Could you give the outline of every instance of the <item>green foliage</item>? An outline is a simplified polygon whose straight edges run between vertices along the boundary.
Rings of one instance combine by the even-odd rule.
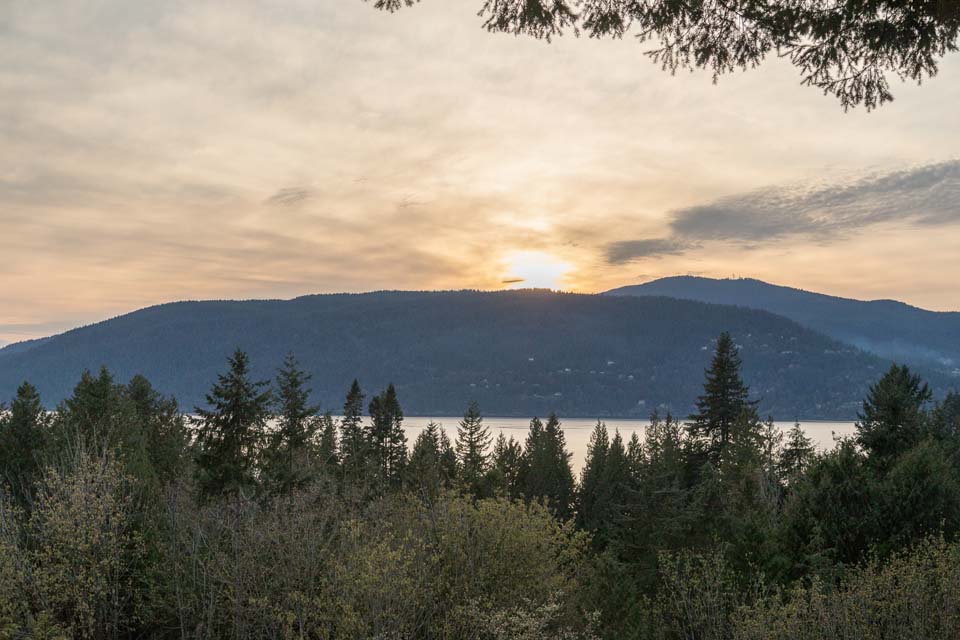
[[[748,425],[756,419],[755,403],[749,401],[749,390],[740,376],[741,362],[736,345],[728,332],[720,333],[710,368],[706,372],[703,393],[696,401],[697,412],[690,416],[687,427],[691,443],[706,462],[718,466],[725,448],[735,436],[734,429],[738,426]]]
[[[436,423],[431,421],[418,436],[413,447],[406,470],[407,476],[406,485],[419,495],[431,500],[436,498],[451,479],[445,476],[441,460],[441,434],[442,428]]]
[[[739,361],[731,340],[721,337],[696,418],[689,426],[654,412],[642,439],[635,433],[628,442],[597,422],[579,487],[575,484],[559,418],[532,419],[524,447],[500,433],[490,453],[490,434],[475,403],[466,410],[454,448],[442,428],[432,422],[419,434],[407,458],[400,405],[392,385],[369,402],[371,421],[363,423],[360,384],[352,385],[338,439],[336,422],[308,403],[307,376],[290,356],[277,378],[277,429],[267,436],[270,393],[251,379],[245,354],[236,352],[198,421],[196,474],[191,474],[187,430],[175,402],[158,394],[143,376],[118,385],[108,371],[82,377],[74,395],[49,417],[27,384],[0,420],[0,438],[40,449],[0,451],[6,475],[34,479],[0,487],[0,639],[141,637],[537,639],[610,637],[751,639],[761,637],[939,637],[956,634],[955,588],[960,527],[960,440],[953,425],[954,398],[928,409],[923,383],[904,369],[893,369],[870,390],[859,435],[819,455],[797,425],[784,438],[771,421],[760,422],[739,376]],[[57,461],[49,470],[22,472],[22,464]],[[245,492],[263,482],[274,491]]]
[[[328,411],[321,419],[319,442],[318,446],[317,455],[318,462],[323,470],[328,471],[332,471],[338,469],[340,465],[338,428],[336,422]]]
[[[238,349],[229,360],[229,371],[218,376],[218,381],[207,396],[208,409],[198,408],[196,447],[200,489],[205,496],[211,497],[227,493],[236,494],[255,486],[257,456],[265,437],[271,397],[269,390],[262,390],[269,383],[250,381],[248,356]]]
[[[870,456],[871,461],[882,467],[889,466],[896,456],[914,446],[929,433],[928,417],[924,407],[930,402],[932,395],[927,385],[906,366],[892,365],[889,371],[875,384],[870,387],[857,423],[857,442]]]
[[[495,486],[499,494],[514,499],[520,498],[522,491],[520,480],[523,469],[524,455],[522,447],[512,436],[508,439],[501,432],[498,436],[493,449],[491,474],[494,474],[490,484]]]
[[[575,495],[575,482],[570,463],[571,454],[566,450],[565,440],[557,414],[551,413],[545,426],[535,417],[531,422],[524,448],[524,456],[519,481],[526,499],[544,501],[556,516],[564,520],[572,518]]]
[[[705,68],[715,76],[756,67],[772,53],[789,60],[802,73],[802,83],[836,96],[845,108],[862,104],[869,109],[893,100],[888,76],[918,82],[937,74],[939,58],[956,49],[960,25],[960,11],[954,3],[905,4],[894,0],[875,0],[854,4],[799,4],[785,1],[756,3],[749,0],[692,6],[677,2],[614,2],[603,0],[477,0],[486,30],[549,40],[567,31],[596,38],[621,38],[629,33],[658,45],[645,53],[666,70]],[[420,0],[373,0],[374,7],[391,12]]]
[[[605,512],[607,508],[607,487],[604,482],[606,475],[606,464],[610,446],[609,437],[606,426],[603,422],[598,420],[590,437],[588,448],[577,494],[577,522],[580,527],[589,531],[597,531],[605,522]]]
[[[358,381],[354,379],[346,397],[340,428],[340,455],[342,472],[344,477],[355,482],[365,477],[367,470],[369,450],[369,445],[363,425],[363,401],[364,397]]]
[[[458,477],[467,489],[480,497],[485,491],[485,481],[490,463],[488,448],[491,442],[489,430],[483,423],[483,418],[476,402],[471,402],[458,426],[455,448],[459,464]]]
[[[403,483],[407,458],[407,441],[402,427],[403,413],[399,403],[394,385],[390,384],[385,391],[371,400],[369,407],[371,422],[366,440],[369,444],[370,451],[375,468],[374,475],[376,484],[381,492],[389,488],[399,488]]]
[[[310,390],[306,386],[310,379],[310,375],[301,370],[293,354],[288,354],[276,378],[274,399],[275,403],[276,426],[269,435],[268,444],[263,453],[263,480],[270,488],[279,493],[289,493],[293,488],[304,486],[311,481],[319,470],[320,460],[316,439],[322,423],[317,414],[320,407],[309,403]]]
[[[9,412],[0,416],[0,484],[5,483],[20,506],[27,507],[31,501],[31,489],[40,472],[40,462],[49,434],[49,419],[41,403],[39,393],[31,384],[25,382],[18,388],[16,396],[11,403]]]
[[[778,472],[787,484],[792,484],[801,478],[803,474],[815,458],[816,452],[812,439],[806,436],[799,423],[795,423],[786,436],[786,441],[781,452]]]
[[[798,585],[784,594],[774,594],[737,613],[733,638],[737,640],[831,640],[838,638],[877,640],[892,638],[954,638],[960,633],[960,546],[946,544],[942,539],[932,538],[918,544],[916,548],[899,553],[885,560],[873,559],[864,566],[850,570],[836,589],[816,579],[809,585]]]
[[[529,637],[574,637],[573,632],[587,626],[572,597],[584,558],[585,542],[581,534],[555,521],[545,509],[501,500],[474,501],[445,493],[429,504],[394,493],[357,510],[320,487],[261,502],[242,500],[238,518],[227,506],[210,505],[198,509],[183,497],[172,503],[168,564],[176,573],[177,626],[207,637],[466,638],[500,638],[504,629],[519,629]]]
[[[34,508],[28,517],[0,503],[0,637],[67,638],[91,639],[128,636],[135,628],[140,604],[137,573],[144,551],[142,541],[134,528],[133,491],[119,464],[108,455],[94,456],[79,450],[74,459],[59,469],[48,469],[36,490]]]

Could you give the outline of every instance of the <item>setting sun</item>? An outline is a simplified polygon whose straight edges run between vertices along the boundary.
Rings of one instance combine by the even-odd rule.
[[[519,251],[508,254],[505,260],[505,276],[502,282],[512,288],[537,288],[560,289],[568,274],[573,268],[571,264],[543,251]]]

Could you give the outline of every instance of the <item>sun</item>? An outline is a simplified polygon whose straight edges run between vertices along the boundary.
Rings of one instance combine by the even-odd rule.
[[[560,289],[564,280],[573,267],[568,263],[548,253],[540,251],[517,251],[506,255],[504,259],[505,264],[503,282],[511,288],[537,288]]]

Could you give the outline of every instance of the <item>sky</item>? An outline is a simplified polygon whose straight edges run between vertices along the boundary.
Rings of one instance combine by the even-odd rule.
[[[311,293],[387,289],[492,289],[535,285],[589,293],[675,274],[751,278],[861,299],[894,298],[936,310],[960,310],[960,56],[952,54],[923,86],[894,84],[895,102],[874,111],[843,111],[836,100],[800,83],[798,72],[781,59],[713,83],[708,72],[668,74],[644,56],[645,45],[628,38],[619,41],[566,37],[548,43],[482,31],[478,0],[430,0],[392,15],[357,0],[164,0],[4,0],[0,13],[0,344],[46,335],[157,303],[182,299],[285,298]]]

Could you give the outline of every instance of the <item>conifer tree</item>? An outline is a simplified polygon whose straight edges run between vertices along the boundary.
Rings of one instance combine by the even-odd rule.
[[[317,465],[315,454],[316,436],[321,425],[317,415],[320,407],[309,403],[310,389],[306,386],[312,377],[300,368],[294,355],[290,353],[285,358],[282,366],[278,371],[275,383],[276,391],[274,395],[276,426],[269,438],[269,443],[264,453],[264,478],[274,491],[285,494],[308,483],[314,476]]]
[[[476,495],[481,493],[485,476],[489,468],[489,455],[488,450],[491,440],[488,428],[484,425],[482,416],[476,402],[471,402],[457,428],[456,453],[459,464],[458,474],[465,487]]]
[[[424,497],[431,499],[436,497],[444,484],[441,459],[441,449],[440,426],[431,420],[416,438],[407,466],[407,485]]]
[[[729,333],[723,332],[719,337],[710,368],[705,373],[704,393],[698,397],[696,404],[697,412],[690,416],[687,429],[697,453],[711,463],[718,465],[724,449],[732,439],[738,422],[745,419],[755,422],[755,403],[749,400],[749,389],[743,382],[740,375],[741,361],[735,345]]]
[[[439,430],[439,449],[441,478],[445,487],[453,487],[458,477],[458,461],[455,448],[445,430],[440,425]]]
[[[323,415],[321,421],[319,446],[317,454],[319,464],[324,468],[328,470],[339,468],[339,447],[336,422],[329,412]]]
[[[558,417],[552,412],[545,427],[537,417],[532,420],[524,450],[524,461],[521,483],[527,500],[546,500],[552,512],[561,519],[568,519],[572,514],[575,484],[570,463],[571,454],[566,450],[565,441]]]
[[[79,445],[89,448],[100,450],[116,448],[122,439],[121,426],[127,423],[122,415],[122,396],[112,375],[106,367],[101,367],[99,374],[95,376],[88,370],[84,371],[70,398],[66,399],[58,408],[54,428],[54,436],[56,440],[54,457],[61,455],[69,448]]]
[[[255,486],[257,457],[265,436],[271,399],[267,381],[251,381],[248,355],[238,348],[228,360],[229,368],[227,373],[218,375],[218,379],[206,397],[208,408],[197,407],[197,461],[201,491],[207,498],[229,493],[239,496],[245,490]]]
[[[606,465],[610,444],[609,437],[605,423],[598,420],[591,434],[578,490],[577,507],[577,522],[580,527],[589,531],[594,531],[598,529],[603,519],[603,513],[606,508],[605,502],[607,498],[608,490],[606,482]]]
[[[127,461],[127,471],[142,480],[154,483],[155,488],[177,477],[184,469],[188,454],[189,434],[184,416],[180,412],[176,399],[159,394],[142,374],[133,376],[123,390],[124,399],[129,403],[133,421],[127,428],[127,436],[123,445],[123,456]],[[140,470],[131,469],[131,454],[135,454],[143,466]],[[134,446],[142,448],[136,451]]]
[[[881,468],[887,468],[893,459],[916,444],[930,432],[926,405],[930,402],[932,394],[928,386],[906,366],[894,364],[878,382],[871,386],[856,424],[857,442],[868,455],[872,463]]]
[[[788,485],[795,483],[814,460],[816,451],[812,439],[807,436],[797,421],[788,432],[780,456],[778,468],[781,479]]]
[[[519,480],[522,468],[523,452],[521,445],[511,436],[508,440],[501,431],[495,442],[492,457],[492,471],[495,476],[494,483],[502,494],[513,499],[518,498],[522,492],[519,484]]]
[[[960,434],[960,392],[950,392],[943,401],[937,406],[933,417],[935,430],[938,436],[942,438],[957,438]]]
[[[364,395],[357,380],[354,379],[346,397],[340,428],[340,459],[343,475],[346,480],[355,482],[363,478],[367,470],[368,444],[363,424],[363,403]]]
[[[402,427],[403,413],[399,403],[394,385],[390,384],[386,390],[371,400],[369,407],[371,422],[366,440],[369,444],[372,458],[376,467],[375,478],[382,491],[388,487],[398,487],[402,485],[407,454],[405,434]]]
[[[27,507],[40,471],[40,461],[48,434],[49,422],[37,389],[28,382],[24,382],[18,388],[8,413],[0,410],[0,483],[5,482],[20,506]]]

